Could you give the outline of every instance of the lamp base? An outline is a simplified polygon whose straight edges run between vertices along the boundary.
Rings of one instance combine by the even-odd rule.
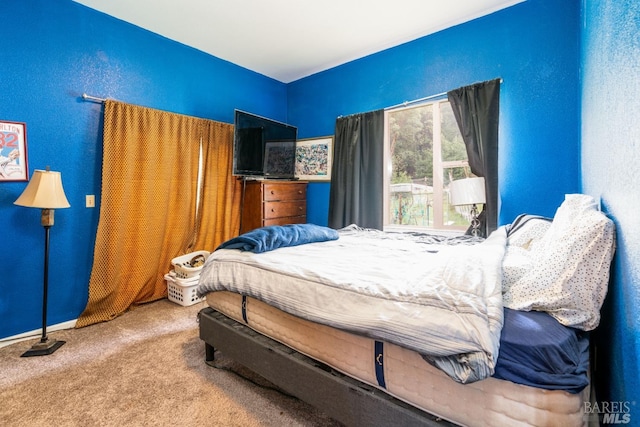
[[[472,218],[471,223],[472,228],[471,232],[472,236],[477,237],[479,236],[480,232],[479,228],[480,224],[480,222],[478,218],[478,212],[476,204],[472,204],[471,215]]]
[[[42,343],[42,341],[34,345],[27,351],[20,356],[25,357],[40,356],[49,355],[53,353],[65,343],[65,341],[50,340],[48,339]]]

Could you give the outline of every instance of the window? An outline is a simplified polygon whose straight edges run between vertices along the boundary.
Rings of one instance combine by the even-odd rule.
[[[449,204],[448,186],[452,180],[465,178],[471,175],[468,165],[466,149],[451,107],[447,99],[420,105],[389,110],[385,112],[386,141],[385,146],[385,164],[388,165],[385,174],[385,229],[404,230],[414,229],[465,230],[469,225],[469,207],[454,207]]]

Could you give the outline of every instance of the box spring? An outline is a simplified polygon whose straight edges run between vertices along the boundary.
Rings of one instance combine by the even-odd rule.
[[[244,320],[242,307],[243,296],[229,292],[213,292],[206,295],[209,307],[241,324],[366,385],[359,385],[361,390],[369,390],[367,394],[381,390],[401,402],[390,400],[381,407],[390,403],[398,407],[408,423],[421,422],[428,425],[441,425],[440,418],[460,425],[479,426],[495,426],[499,425],[520,426],[536,425],[545,426],[584,426],[583,402],[588,400],[587,389],[581,394],[572,394],[564,391],[546,390],[492,378],[469,384],[460,384],[429,364],[417,353],[385,342],[383,370],[385,388],[379,387],[375,365],[375,341],[371,339],[298,318],[252,298],[246,298]],[[350,400],[334,396],[321,396],[313,384],[304,398],[291,389],[286,390],[318,407],[345,424],[361,424],[366,413],[360,413],[356,419],[353,413],[359,408],[343,408]],[[201,337],[209,344],[227,353],[225,342],[217,341],[201,318]],[[388,408],[374,417],[370,408],[365,411],[371,417],[369,425],[385,425],[383,413],[390,414]],[[269,378],[269,366],[262,366],[266,372],[259,372],[253,367],[256,372],[278,385],[278,377]],[[416,419],[416,412],[407,408],[406,404],[425,412]],[[400,414],[391,419],[397,426]],[[244,357],[241,348],[237,356]],[[237,360],[245,365],[249,361]]]

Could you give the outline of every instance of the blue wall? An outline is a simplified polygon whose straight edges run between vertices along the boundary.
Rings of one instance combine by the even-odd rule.
[[[86,194],[100,195],[101,143],[101,104],[81,101],[82,92],[101,97],[109,97],[134,104],[232,123],[234,107],[286,121],[286,85],[161,37],[67,0],[4,0],[0,9],[2,25],[2,59],[0,63],[0,120],[26,122],[30,174],[49,165],[52,170],[60,171],[71,208],[56,212],[55,226],[51,229],[50,282],[48,324],[55,324],[77,318],[86,305],[99,207],[92,209],[84,208]],[[12,205],[25,188],[26,182],[0,184],[0,221],[3,225],[2,272],[0,276],[0,338],[41,328],[42,284],[44,232],[40,224],[40,211]]]
[[[501,99],[499,163],[500,223],[507,223],[523,212],[552,216],[566,194],[580,189],[579,130],[579,2],[572,0],[530,0],[493,14],[288,84],[289,120],[298,126],[301,137],[333,135],[336,116],[369,111],[436,94],[477,82],[502,77]],[[308,219],[321,225],[327,223],[329,184],[312,184],[310,199],[316,209]]]
[[[598,400],[633,402],[631,409],[632,425],[640,423],[640,357],[640,223],[638,216],[640,210],[640,177],[635,169],[640,162],[640,5],[637,0],[585,1],[583,6],[582,61],[583,78],[582,89],[582,175],[584,192],[601,198],[603,208],[615,221],[617,228],[617,251],[613,267],[613,280],[605,304],[601,325],[596,334],[597,354],[596,379],[601,395]]]

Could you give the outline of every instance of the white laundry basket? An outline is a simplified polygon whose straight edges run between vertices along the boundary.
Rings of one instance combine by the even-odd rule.
[[[195,304],[204,300],[204,297],[200,298],[196,295],[196,290],[198,283],[198,277],[191,278],[187,280],[177,278],[173,271],[164,276],[167,284],[167,294],[169,300],[182,306],[190,306]]]
[[[199,276],[201,270],[204,263],[210,254],[208,251],[201,250],[183,255],[172,259],[172,264],[177,278],[182,279],[188,279]]]

